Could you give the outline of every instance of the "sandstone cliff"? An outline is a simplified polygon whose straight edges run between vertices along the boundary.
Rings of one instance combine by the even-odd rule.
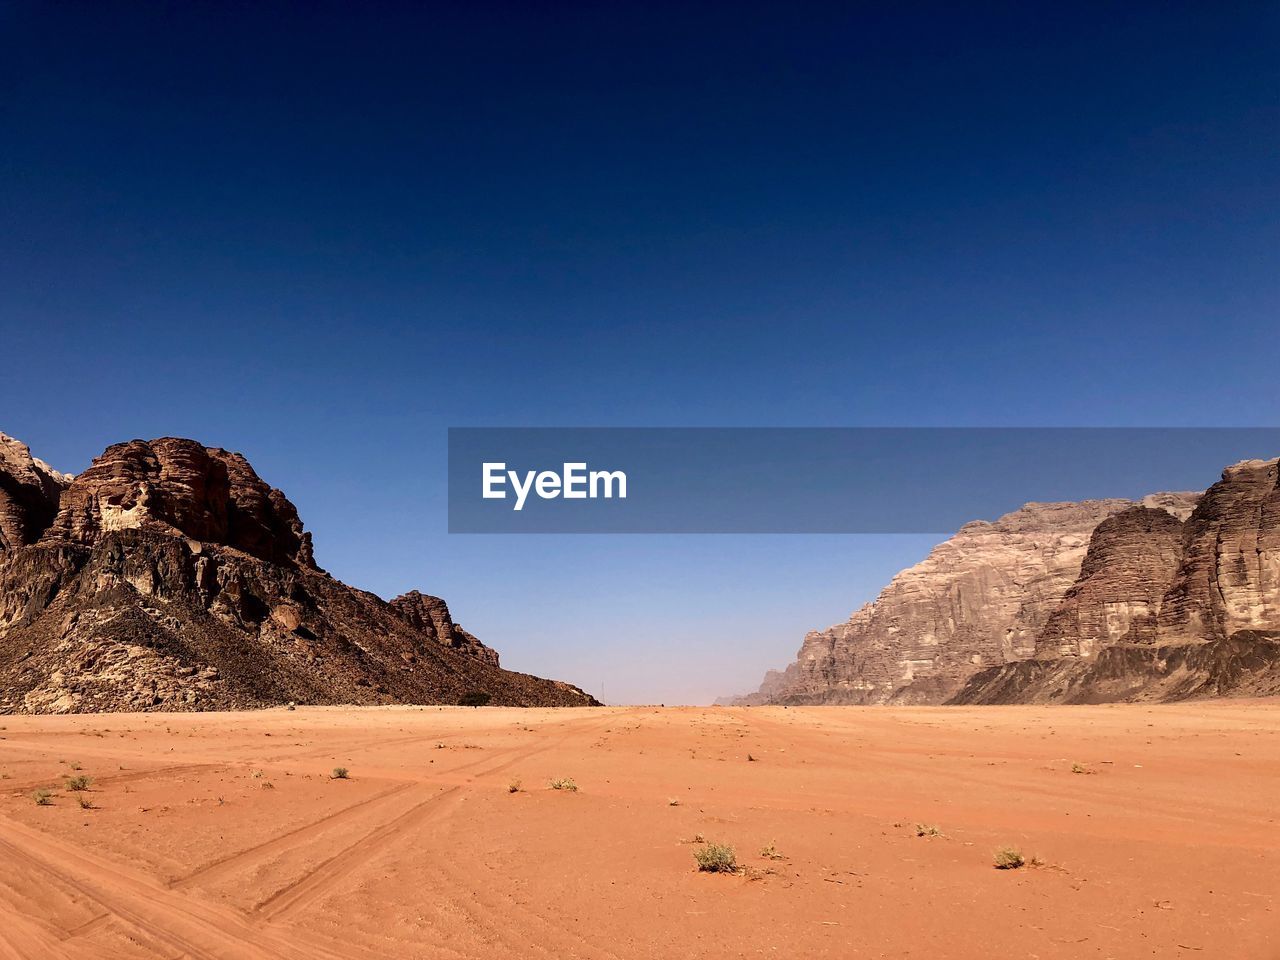
[[[1077,583],[1048,626],[1033,658],[977,672],[953,698],[956,703],[1073,702],[1180,699],[1197,696],[1280,694],[1280,483],[1276,461],[1254,461],[1229,466],[1183,523],[1155,512],[1126,511],[1097,528]]]
[[[1031,503],[992,522],[974,521],[935,548],[924,561],[897,575],[874,602],[866,605],[844,623],[806,636],[796,661],[782,673],[769,676],[760,691],[743,699],[750,703],[940,703],[956,692],[971,675],[984,668],[1032,656],[1041,630],[1078,576],[1092,530],[1105,518],[1134,504],[1125,500],[1102,500],[1077,503]]]
[[[595,701],[574,686],[498,669],[496,654],[453,623],[442,600],[411,594],[392,605],[334,579],[318,568],[297,511],[283,494],[262,481],[242,456],[186,440],[168,438],[114,445],[73,480],[42,467],[21,445],[10,441],[0,462],[0,509],[5,531],[0,554],[0,712],[65,712],[99,710],[188,710],[256,707],[282,703],[491,703],[519,705],[587,705]]]
[[[0,555],[37,540],[53,520],[58,510],[61,495],[71,478],[54,470],[42,461],[33,457],[26,445],[0,432]]]
[[[918,565],[898,575],[878,598],[840,625],[807,635],[795,662],[784,671],[770,671],[758,691],[736,701],[746,703],[961,703],[1149,699],[1280,691],[1280,666],[1275,638],[1280,637],[1280,497],[1277,493],[1276,462],[1251,461],[1230,467],[1206,494],[1155,494],[1139,502],[1109,500],[1067,504],[1031,504],[992,523],[970,523]]]

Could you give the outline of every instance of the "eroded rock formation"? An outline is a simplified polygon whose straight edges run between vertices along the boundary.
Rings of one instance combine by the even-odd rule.
[[[436,642],[496,667],[499,663],[498,653],[484,644],[453,621],[446,603],[442,598],[423,594],[415,589],[392,600],[390,606],[416,629],[433,638]]]
[[[31,543],[38,539],[53,521],[58,511],[61,495],[71,478],[54,470],[42,461],[33,457],[26,445],[0,432],[0,555]]]
[[[737,701],[748,703],[893,703],[1078,702],[1280,692],[1280,505],[1276,461],[1250,461],[1232,466],[1205,494],[1155,494],[1139,502],[1108,500],[1069,504],[1031,504],[991,524],[970,524],[935,549],[924,562],[898,575],[876,600],[836,627],[807,635],[795,663],[782,672],[771,671],[758,691]]]
[[[595,701],[574,686],[498,669],[496,654],[453,623],[443,600],[412,594],[392,605],[334,579],[315,566],[309,537],[288,498],[262,481],[242,456],[186,440],[169,438],[114,445],[72,481],[38,464],[21,445],[10,441],[0,462],[4,539],[0,557],[0,712],[65,712],[99,710],[189,710],[256,707],[282,703],[476,703],[524,705],[588,705]]]

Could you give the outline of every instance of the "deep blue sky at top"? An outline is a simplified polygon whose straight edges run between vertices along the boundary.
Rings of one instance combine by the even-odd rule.
[[[445,535],[443,442],[448,425],[1275,425],[1280,290],[1280,9],[1274,4],[437,4],[0,4],[0,427],[64,470],[78,470],[109,441],[174,433],[241,450],[298,503],[327,568],[387,596],[414,585],[446,595],[465,624],[501,649],[510,665],[565,676],[617,698],[697,699],[751,684],[763,665],[785,663],[804,630],[840,619],[929,546],[917,538],[471,538]]]

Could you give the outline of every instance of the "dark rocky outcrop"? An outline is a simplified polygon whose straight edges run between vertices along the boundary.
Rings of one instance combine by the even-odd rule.
[[[587,705],[596,702],[574,686],[498,669],[496,654],[452,622],[443,601],[421,595],[392,604],[335,580],[318,568],[297,511],[283,494],[264,483],[242,456],[184,440],[167,438],[114,445],[69,484],[54,478],[47,498],[33,509],[28,495],[6,499],[6,529],[23,531],[0,555],[0,712],[65,712],[127,710],[194,710],[258,707],[287,702],[341,704],[488,702],[515,705]],[[33,488],[22,458],[14,454],[0,468],[4,490]]]
[[[61,496],[70,481],[69,477],[54,470],[42,461],[33,457],[25,444],[0,433],[0,555],[36,541],[53,521],[58,512]]]
[[[390,601],[391,608],[417,630],[431,637],[437,642],[495,667],[499,666],[499,655],[453,621],[446,603],[442,598],[423,594],[415,589]]]
[[[166,438],[148,442],[137,440],[111,446],[69,486],[62,498],[61,509],[44,539],[93,545],[103,534],[122,529],[145,529],[232,548],[267,561],[313,567],[310,535],[304,531],[296,510],[283,493],[263,483],[242,455],[204,446],[188,439]]]

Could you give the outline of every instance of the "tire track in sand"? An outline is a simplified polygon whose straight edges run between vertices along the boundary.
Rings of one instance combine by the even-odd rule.
[[[32,828],[7,819],[0,819],[4,829],[0,839],[0,856],[43,873],[149,939],[182,956],[197,960],[344,960],[352,954],[336,952],[302,932],[290,931],[287,935],[253,926],[235,910],[188,897]]]
[[[418,826],[447,811],[438,810],[442,801],[459,793],[469,784],[473,777],[466,782],[445,787],[326,859],[307,874],[281,888],[256,906],[252,912],[254,916],[268,922],[280,920],[295,914],[324,896],[336,885],[365,865],[393,842]],[[489,758],[454,769],[451,773],[473,770],[479,776],[495,774],[560,745],[581,727],[610,723],[611,717],[588,717],[566,722],[562,733],[551,742],[504,751],[505,756]]]

